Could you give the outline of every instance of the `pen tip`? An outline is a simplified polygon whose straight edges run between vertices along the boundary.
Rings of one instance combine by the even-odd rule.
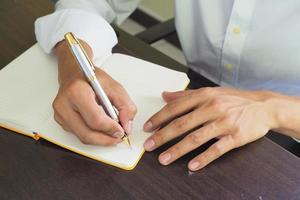
[[[132,147],[127,133],[125,132],[123,139],[124,141],[125,139],[125,141],[131,150],[132,148]]]

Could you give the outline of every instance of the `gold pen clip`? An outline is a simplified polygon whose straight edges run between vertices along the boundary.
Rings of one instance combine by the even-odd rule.
[[[79,45],[80,47],[80,48],[84,49],[79,41],[73,33],[69,32],[65,34],[64,37],[70,47],[72,47],[72,45]],[[91,67],[94,72],[95,70],[95,69],[94,65],[87,55],[86,56],[86,52],[84,50],[83,52],[86,58],[90,64]]]

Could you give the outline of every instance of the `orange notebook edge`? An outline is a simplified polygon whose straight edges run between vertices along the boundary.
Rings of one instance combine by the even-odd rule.
[[[119,165],[115,163],[111,163],[105,160],[99,159],[97,158],[81,152],[68,147],[62,144],[56,142],[52,140],[37,133],[27,133],[14,128],[7,125],[1,124],[0,123],[0,127],[14,132],[31,138],[35,140],[37,140],[41,138],[48,141],[49,142],[75,153],[91,159],[119,168],[127,171],[132,170],[135,168],[142,157],[145,151],[144,148],[141,152],[138,158],[134,164],[130,166],[120,165]]]
[[[145,150],[143,149],[140,154],[138,158],[135,163],[132,164],[134,165],[127,166],[123,165],[119,165],[115,163],[109,162],[105,160],[100,159],[90,155],[83,153],[79,151],[66,146],[53,140],[48,138],[41,135],[38,136],[40,137],[47,141],[63,148],[73,152],[75,153],[91,159],[97,161],[113,166],[121,169],[129,171],[134,169],[137,165],[140,160],[145,152]]]
[[[21,131],[17,129],[10,126],[6,125],[0,123],[0,127],[14,132],[20,134],[21,134],[25,136],[30,137],[36,140],[37,138],[34,133],[27,133],[23,131]]]

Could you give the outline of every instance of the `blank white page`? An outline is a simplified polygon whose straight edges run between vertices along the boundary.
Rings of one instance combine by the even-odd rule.
[[[7,127],[11,127],[21,132],[25,132],[27,135],[32,136],[32,132],[47,119],[49,118],[51,109],[51,102],[55,96],[58,86],[55,76],[57,76],[57,69],[55,60],[53,56],[46,56],[37,45],[36,44],[10,63],[0,71],[0,125]]]
[[[132,57],[120,54],[114,54],[107,58],[104,63],[99,63],[95,61],[96,66],[98,64],[109,74],[123,85],[138,107],[138,112],[134,122],[133,132],[130,136],[130,140],[132,144],[132,149],[129,149],[125,143],[112,147],[104,147],[93,145],[84,145],[72,134],[65,131],[55,122],[53,115],[52,102],[56,95],[58,89],[57,76],[57,63],[54,57],[44,54],[36,44],[15,61],[8,65],[5,70],[0,72],[0,91],[4,91],[0,96],[0,121],[7,118],[16,124],[20,124],[40,134],[42,138],[68,149],[96,160],[125,169],[129,170],[134,168],[142,155],[144,151],[143,144],[149,133],[143,133],[142,128],[144,123],[148,118],[162,107],[164,103],[161,98],[161,93],[165,90],[171,91],[184,89],[188,82],[188,79],[184,73],[176,72],[148,62]],[[12,77],[16,77],[14,87],[6,83],[9,79],[1,80],[3,76]],[[3,88],[2,84],[7,84]],[[5,113],[1,113],[4,109]]]

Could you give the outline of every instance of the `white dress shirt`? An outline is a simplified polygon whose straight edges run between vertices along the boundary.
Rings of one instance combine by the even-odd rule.
[[[300,95],[300,0],[295,0],[175,0],[176,28],[188,63],[188,67],[220,85],[255,90],[270,90],[292,95]],[[64,33],[71,31],[84,40],[92,47],[95,57],[106,57],[117,42],[117,38],[109,23],[113,22],[119,25],[137,6],[140,0],[60,0],[56,5],[55,13],[37,19],[35,26],[36,36],[39,43],[46,52],[50,53],[56,43],[62,40]]]

